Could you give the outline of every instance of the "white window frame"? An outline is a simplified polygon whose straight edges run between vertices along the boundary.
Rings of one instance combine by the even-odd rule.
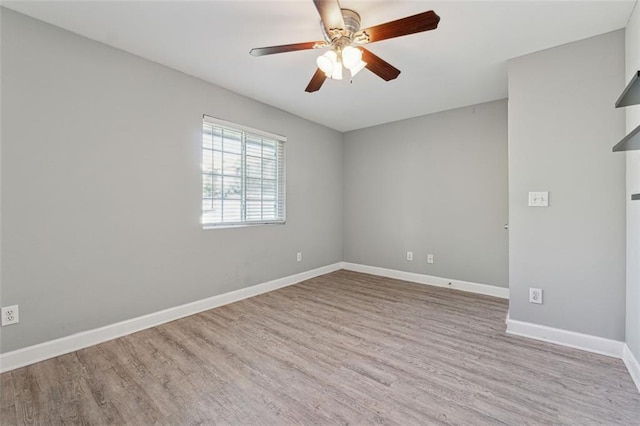
[[[286,149],[285,149],[287,138],[283,136],[205,115],[203,115],[202,135],[203,139],[201,147],[202,162],[201,215],[201,222],[204,229],[213,229],[231,227],[240,227],[273,224],[286,224]],[[205,151],[204,140],[205,125],[213,126],[236,132],[240,132],[242,136],[241,144],[242,146],[241,159],[242,166],[241,179],[242,194],[241,199],[241,221],[224,221],[224,215],[222,222],[206,222],[204,202],[209,199],[213,200],[217,198],[205,197],[205,176],[220,176],[224,179],[223,175],[205,171],[204,162]],[[247,188],[246,184],[247,178],[247,164],[246,141],[247,135],[275,141],[277,146],[276,161],[276,204],[280,206],[275,208],[281,213],[281,217],[273,219],[247,220]],[[264,203],[264,194],[261,194],[260,200]],[[263,182],[264,176],[259,179]]]

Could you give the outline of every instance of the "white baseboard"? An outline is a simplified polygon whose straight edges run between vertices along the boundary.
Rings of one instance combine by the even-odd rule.
[[[631,351],[627,344],[625,344],[623,349],[623,353],[622,358],[637,388],[640,392],[640,363]]]
[[[441,287],[445,287],[468,292],[492,296],[507,299],[509,298],[509,289],[490,285],[451,279],[438,277],[422,274],[408,272],[384,268],[358,264],[343,262],[343,269],[402,280]]]
[[[624,342],[590,335],[580,333],[511,319],[507,318],[507,333],[510,334],[556,344],[599,354],[622,359]]]
[[[295,284],[302,281],[342,269],[342,262],[330,265],[252,286],[178,306],[91,330],[85,331],[68,336],[5,353],[0,354],[0,372],[4,372],[25,366],[101,343],[188,316],[207,310],[235,302],[264,293]]]

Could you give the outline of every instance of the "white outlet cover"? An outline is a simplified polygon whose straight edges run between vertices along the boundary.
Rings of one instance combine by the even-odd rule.
[[[528,206],[533,207],[548,207],[549,203],[549,199],[548,192],[544,191],[545,192],[529,192],[528,202]]]
[[[530,288],[529,299],[529,303],[542,304],[543,302],[543,291],[542,289]]]
[[[434,258],[433,254],[427,254],[427,263],[432,264],[434,263]]]
[[[409,251],[407,253],[407,260],[409,261],[413,261],[413,252]]]
[[[4,326],[19,323],[19,305],[11,305],[13,306],[1,307],[1,326]]]
[[[297,258],[297,262],[301,262],[302,260],[302,254],[303,253],[299,252],[297,254],[296,260]]]

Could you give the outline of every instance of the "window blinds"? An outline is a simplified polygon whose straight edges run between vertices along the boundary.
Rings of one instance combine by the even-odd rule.
[[[237,225],[277,223],[285,223],[285,137],[242,126],[205,116],[203,122],[202,165],[202,222],[204,226]]]

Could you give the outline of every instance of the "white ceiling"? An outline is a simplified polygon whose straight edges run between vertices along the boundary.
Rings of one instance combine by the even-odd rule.
[[[354,9],[361,15],[363,28],[432,9],[441,16],[439,28],[433,31],[379,42],[368,46],[370,50],[403,71],[396,80],[385,82],[365,69],[352,82],[327,80],[319,92],[310,94],[303,91],[316,68],[315,59],[321,51],[301,51],[261,57],[249,56],[250,48],[318,40],[322,39],[317,12],[311,0],[267,1],[233,1],[43,1],[2,1],[3,6],[173,68],[340,131],[346,131],[507,97],[507,59],[625,27],[636,0],[542,1],[361,1],[341,0],[341,7]]]

